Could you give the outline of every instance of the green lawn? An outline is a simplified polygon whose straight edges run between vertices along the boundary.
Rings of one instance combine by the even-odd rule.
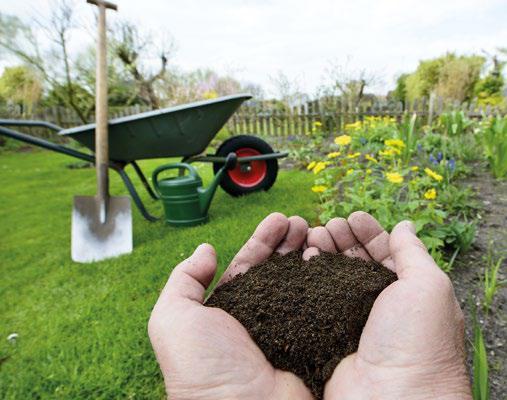
[[[172,268],[202,242],[214,244],[219,256],[219,270],[222,271],[262,218],[272,211],[301,215],[311,221],[316,220],[316,197],[310,190],[313,178],[309,173],[282,170],[274,187],[268,193],[259,193],[243,198],[232,198],[219,189],[211,206],[209,224],[191,228],[172,228],[161,223],[148,223],[134,210],[134,252],[130,255],[91,265],[74,264],[70,259],[70,222],[73,194],[94,194],[94,169],[69,169],[67,164],[75,162],[71,158],[42,151],[0,154],[1,185],[0,230],[0,399],[52,398],[78,399],[147,398],[164,398],[164,391],[161,377],[146,334],[146,325],[152,307]],[[125,192],[118,177],[112,173],[112,193],[117,194]],[[141,163],[150,173],[161,160]],[[200,170],[205,180],[210,179],[210,166],[202,166]],[[160,215],[161,205],[147,200],[151,210]],[[16,343],[7,342],[7,335],[16,332],[19,336]]]

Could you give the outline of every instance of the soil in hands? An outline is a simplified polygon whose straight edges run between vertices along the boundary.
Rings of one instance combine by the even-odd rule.
[[[283,256],[275,254],[267,260],[217,288],[207,302],[207,306],[221,308],[236,318],[246,329],[275,368],[292,372],[301,378],[318,399],[322,398],[325,383],[331,376],[336,366],[343,358],[357,350],[362,331],[374,302],[380,292],[397,279],[395,274],[376,262],[366,262],[357,258],[350,258],[339,254],[323,253],[306,261],[302,260],[302,252],[296,251]]]

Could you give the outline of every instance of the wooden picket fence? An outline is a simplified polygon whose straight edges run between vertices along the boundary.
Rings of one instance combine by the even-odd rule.
[[[262,102],[251,100],[243,104],[228,122],[226,126],[231,134],[238,134],[242,133],[276,137],[284,137],[304,134],[312,129],[314,122],[318,121],[322,123],[325,131],[334,132],[342,132],[345,125],[363,119],[368,116],[393,117],[399,120],[406,114],[416,113],[425,123],[429,123],[444,111],[453,110],[461,110],[471,118],[481,118],[502,112],[496,108],[479,106],[474,102],[467,104],[447,103],[440,99],[434,97],[429,100],[425,99],[415,101],[405,105],[401,103],[380,103],[362,104],[358,107],[342,102],[335,98],[330,98],[311,101],[298,106],[289,106],[278,101],[268,101]],[[38,119],[54,123],[65,128],[81,125],[84,123],[72,109],[60,107],[25,109],[18,106],[0,107],[0,118],[19,119]],[[110,109],[110,118],[132,115],[151,110],[148,106],[135,105],[128,107]],[[91,114],[87,123],[94,122],[94,115]],[[40,136],[46,135],[41,131]]]
[[[330,132],[342,132],[345,125],[369,116],[382,117],[393,117],[401,121],[404,115],[416,113],[424,123],[429,124],[437,117],[445,111],[458,110],[462,111],[470,118],[478,119],[497,114],[505,115],[505,111],[492,107],[478,106],[476,102],[459,104],[445,102],[437,97],[430,100],[424,99],[415,101],[405,105],[398,103],[361,105],[357,107],[341,102],[336,99],[311,101],[299,106],[293,107],[270,103],[250,102],[245,103],[233,116],[227,125],[232,134],[244,133],[249,134],[257,134],[262,136],[285,137],[293,135],[298,136],[310,131],[313,127],[314,122],[318,121],[323,124],[323,130]]]

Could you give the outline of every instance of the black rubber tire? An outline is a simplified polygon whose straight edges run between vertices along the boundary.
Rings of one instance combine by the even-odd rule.
[[[265,160],[267,169],[265,177],[259,183],[254,186],[248,187],[242,186],[232,180],[228,173],[225,173],[221,180],[220,185],[224,191],[233,196],[240,196],[262,190],[266,191],[270,189],[276,180],[278,172],[278,161],[275,157],[274,159]],[[223,142],[217,150],[216,155],[221,157],[225,157],[230,153],[242,148],[251,148],[256,150],[262,154],[269,154],[274,152],[270,145],[263,140],[257,137],[248,135],[239,135],[230,138]],[[223,164],[214,162],[213,167],[215,175]]]

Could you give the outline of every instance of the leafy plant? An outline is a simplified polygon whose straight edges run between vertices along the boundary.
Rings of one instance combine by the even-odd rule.
[[[473,358],[473,400],[489,400],[489,369],[485,344],[483,333],[477,318],[477,311],[474,307],[473,312],[473,320],[474,342],[473,347],[474,351]]]
[[[483,307],[485,312],[489,312],[495,295],[499,287],[505,284],[505,282],[498,282],[498,271],[504,260],[504,257],[495,257],[493,250],[493,243],[490,243],[487,254],[486,259],[486,265],[485,269],[484,274],[481,278],[482,285],[484,290],[484,294]]]
[[[467,132],[469,128],[473,126],[473,121],[467,117],[463,111],[459,111],[455,110],[441,114],[438,120],[438,126],[444,135],[451,137],[454,136],[461,136]]]
[[[492,118],[486,126],[480,133],[484,149],[484,152],[490,168],[495,178],[501,179],[507,177],[507,116]]]

